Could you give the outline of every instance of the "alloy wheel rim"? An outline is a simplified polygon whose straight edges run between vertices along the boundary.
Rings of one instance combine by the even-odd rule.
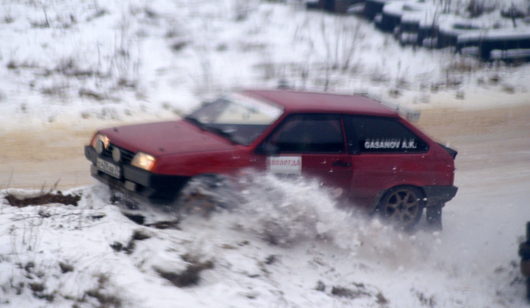
[[[387,198],[385,206],[384,213],[385,217],[398,222],[405,224],[412,223],[416,218],[421,207],[419,198],[415,193],[407,189],[402,189],[395,191]]]

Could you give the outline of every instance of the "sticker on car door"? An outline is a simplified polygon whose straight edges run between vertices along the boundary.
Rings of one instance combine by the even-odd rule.
[[[273,173],[278,174],[301,174],[302,166],[302,156],[272,156],[267,158],[267,170]]]

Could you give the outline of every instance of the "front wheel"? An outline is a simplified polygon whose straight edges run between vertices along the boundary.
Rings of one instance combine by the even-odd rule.
[[[201,213],[207,216],[216,208],[216,195],[220,182],[219,178],[213,175],[202,175],[191,178],[181,191],[176,202],[179,210],[188,213]]]
[[[378,210],[382,217],[397,225],[406,229],[411,229],[419,222],[425,205],[423,192],[419,189],[414,187],[410,187],[399,187],[393,188],[387,191],[380,200]]]
[[[213,212],[219,209],[228,209],[233,207],[238,202],[237,194],[234,190],[233,183],[229,177],[212,174],[207,174],[192,177],[181,191],[176,201],[177,209],[183,213],[192,213],[201,214],[205,216],[209,216]]]

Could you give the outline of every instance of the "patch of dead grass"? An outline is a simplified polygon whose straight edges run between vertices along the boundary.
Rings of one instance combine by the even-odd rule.
[[[63,195],[61,191],[55,193],[51,192],[44,192],[35,197],[31,197],[23,198],[10,193],[5,196],[6,201],[12,206],[22,208],[22,207],[53,204],[57,204],[70,205],[77,206],[81,196],[72,194]]]

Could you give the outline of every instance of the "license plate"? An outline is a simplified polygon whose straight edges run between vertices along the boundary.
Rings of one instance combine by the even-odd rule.
[[[119,166],[102,159],[98,158],[96,162],[96,165],[97,169],[111,176],[119,179],[121,176],[121,169]]]

